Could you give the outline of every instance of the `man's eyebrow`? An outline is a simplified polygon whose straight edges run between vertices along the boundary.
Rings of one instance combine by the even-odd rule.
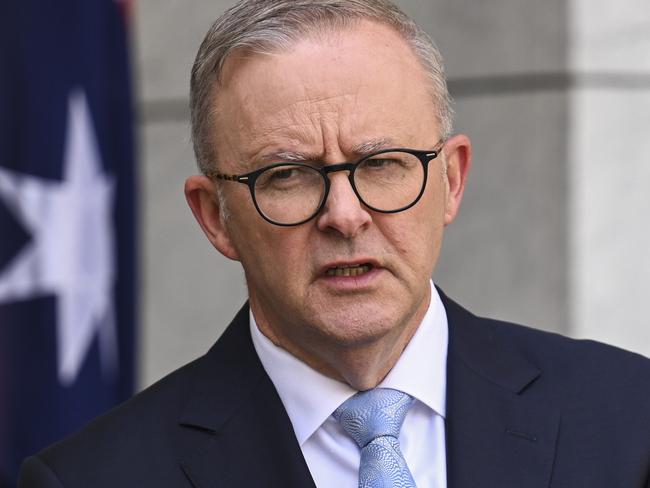
[[[321,154],[290,150],[279,150],[270,152],[257,158],[258,163],[269,164],[280,162],[314,162],[321,161],[323,157]],[[382,137],[368,140],[350,147],[350,154],[361,157],[387,148],[396,147],[395,142],[391,139]]]
[[[362,156],[385,149],[389,148],[396,147],[395,143],[392,139],[388,138],[378,138],[365,141],[356,145],[351,148],[351,152],[356,155]]]
[[[249,164],[255,167],[284,162],[294,162],[301,163],[320,160],[322,156],[315,154],[300,151],[279,149],[266,152],[259,153],[256,155],[248,157]]]
[[[299,162],[314,161],[320,159],[320,156],[303,152],[297,151],[280,151],[269,155],[267,155],[263,158],[266,160],[294,162]]]

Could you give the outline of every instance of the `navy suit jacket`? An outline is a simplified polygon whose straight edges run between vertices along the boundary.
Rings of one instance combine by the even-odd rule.
[[[650,361],[646,358],[590,341],[577,341],[516,325],[476,317],[441,294],[449,319],[446,438],[449,488],[650,488]],[[246,305],[211,350],[204,356],[174,372],[129,401],[96,420],[71,437],[26,460],[21,475],[20,488],[157,487],[314,487],[313,482],[283,405],[252,347]]]

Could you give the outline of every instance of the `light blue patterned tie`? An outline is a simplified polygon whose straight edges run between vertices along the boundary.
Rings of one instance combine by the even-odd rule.
[[[416,485],[401,452],[399,445],[399,433],[406,415],[413,401],[412,397],[398,390],[377,388],[355,394],[341,405],[333,414],[336,419],[361,448],[361,459],[359,471],[359,488],[414,488]]]

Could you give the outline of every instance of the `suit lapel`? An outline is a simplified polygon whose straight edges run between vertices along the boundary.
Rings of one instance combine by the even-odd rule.
[[[549,487],[560,415],[557,406],[531,392],[542,373],[520,354],[509,339],[491,322],[477,318],[457,305],[440,292],[447,312],[450,333],[448,361],[446,439],[449,488]],[[266,374],[253,348],[248,327],[248,307],[244,307],[212,349],[197,364],[188,400],[180,419],[185,434],[181,457],[181,467],[195,488],[255,486],[315,486],[296,440],[291,423],[272,383]]]
[[[244,306],[217,343],[198,364],[189,399],[179,422],[186,430],[188,453],[182,458],[181,467],[196,488],[226,487],[287,486],[313,487],[314,484],[294,434],[293,428],[274,386],[260,363],[251,341],[248,320],[248,307]]]
[[[535,392],[542,373],[517,350],[511,339],[503,335],[503,330],[490,321],[477,318],[441,294],[448,317],[450,333],[447,379],[446,439],[449,488],[492,488],[515,487],[540,488],[549,487],[555,451],[555,444],[559,423],[559,408]]]

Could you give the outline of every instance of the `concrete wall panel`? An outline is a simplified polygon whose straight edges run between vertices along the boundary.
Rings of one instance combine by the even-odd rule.
[[[186,177],[193,172],[193,158],[187,138],[187,125],[183,123],[148,124],[141,132],[145,150],[142,159],[142,186],[141,215],[142,229],[141,242],[143,263],[141,301],[141,384],[149,384],[168,372],[206,352],[245,300],[246,296],[243,274],[239,265],[224,258],[213,248],[194,220],[183,194],[183,183]]]
[[[435,280],[476,313],[528,324],[538,327],[558,331],[567,331],[567,238],[566,234],[567,168],[565,163],[566,117],[567,95],[563,92],[549,91],[514,95],[472,97],[460,100],[457,105],[459,130],[471,135],[474,145],[474,162],[460,215],[448,229]]]
[[[647,314],[648,296],[650,292],[650,122],[650,89],[644,92],[608,90],[582,90],[574,95],[574,107],[572,113],[572,184],[571,225],[572,237],[572,335],[594,338],[646,354],[650,357],[650,321]]]

